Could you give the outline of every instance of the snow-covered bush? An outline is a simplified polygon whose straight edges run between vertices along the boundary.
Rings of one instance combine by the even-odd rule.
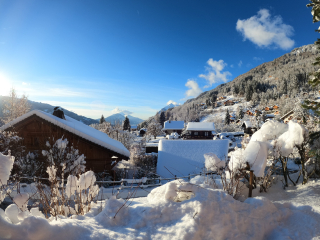
[[[46,217],[56,217],[60,215],[67,217],[74,215],[82,215],[88,212],[91,208],[92,203],[95,199],[99,192],[99,188],[98,185],[95,185],[96,177],[92,171],[88,171],[78,176],[70,175],[68,176],[66,185],[64,182],[64,176],[63,171],[66,165],[63,165],[61,178],[59,179],[57,176],[57,168],[53,165],[47,168],[47,172],[49,176],[49,180],[50,184],[48,188],[45,184],[38,183],[37,187],[40,198],[40,203],[43,207]]]
[[[171,134],[166,136],[167,139],[179,139],[180,135],[178,133],[174,132],[172,133]]]
[[[6,156],[1,153],[0,154],[0,203],[3,201],[6,196],[6,195],[10,190],[10,189],[7,185],[13,166],[14,161],[14,157],[10,155],[10,151],[9,150],[9,155]]]
[[[80,155],[78,149],[74,148],[72,144],[70,147],[68,140],[63,138],[56,140],[53,144],[48,141],[46,142],[46,146],[47,150],[42,150],[42,154],[46,159],[48,165],[55,165],[59,173],[63,165],[65,165],[64,172],[66,174],[70,174],[75,175],[84,172],[85,168],[85,163],[86,163],[84,154]]]

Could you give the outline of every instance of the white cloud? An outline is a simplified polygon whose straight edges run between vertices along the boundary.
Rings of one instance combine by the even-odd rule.
[[[240,60],[238,64],[239,67],[241,67],[243,63],[241,60]]]
[[[25,82],[22,82],[22,85],[26,86],[27,85],[31,85]]]
[[[248,39],[260,47],[275,46],[285,50],[292,48],[295,42],[288,37],[292,36],[294,30],[292,26],[283,23],[281,16],[271,17],[269,10],[265,9],[261,9],[256,15],[251,17],[247,19],[242,20],[238,19],[236,26],[236,30],[243,34],[244,40]]]
[[[209,85],[208,85],[203,88],[207,88],[209,87],[213,84],[221,81],[226,82],[228,81],[228,76],[231,76],[231,73],[227,71],[222,72],[222,71],[227,64],[226,63],[225,64],[223,60],[215,61],[211,58],[207,61],[207,64],[211,67],[207,67],[208,74],[200,74],[199,77],[206,79]]]
[[[234,68],[234,65],[232,64],[229,66],[232,68]]]
[[[172,100],[169,100],[167,103],[167,105],[171,104],[178,105],[178,103]]]
[[[263,58],[257,57],[253,57],[254,60],[257,61],[263,60]]]
[[[112,110],[112,114],[114,114],[121,113],[125,115],[129,115],[133,114],[133,112],[126,110],[121,110],[120,108],[116,107],[116,108]]]
[[[202,91],[199,87],[197,82],[193,80],[191,80],[189,79],[185,85],[186,87],[190,88],[190,89],[186,91],[185,95],[187,96],[185,97],[197,97]]]

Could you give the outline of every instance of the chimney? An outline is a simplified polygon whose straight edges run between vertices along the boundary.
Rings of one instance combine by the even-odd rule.
[[[63,109],[59,107],[55,107],[53,113],[53,115],[59,118],[66,120],[64,114],[63,110],[61,110]]]

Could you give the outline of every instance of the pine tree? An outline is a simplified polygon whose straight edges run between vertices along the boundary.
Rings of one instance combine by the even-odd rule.
[[[130,122],[129,118],[126,116],[124,121],[123,124],[123,130],[128,130],[129,131],[131,129]]]
[[[159,117],[159,122],[163,128],[164,124],[164,123],[166,120],[164,111],[161,111],[160,118]]]
[[[104,116],[102,115],[99,122],[101,124],[105,122],[106,122]]]
[[[231,121],[230,116],[230,115],[228,108],[225,116],[225,124],[229,125]]]
[[[244,115],[243,109],[242,106],[239,106],[237,114],[237,119],[243,119]]]

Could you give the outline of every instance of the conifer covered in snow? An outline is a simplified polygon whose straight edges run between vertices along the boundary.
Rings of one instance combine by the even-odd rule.
[[[225,117],[225,124],[229,125],[231,121],[230,116],[229,109],[227,109]]]
[[[123,130],[129,131],[131,129],[130,122],[129,118],[126,116],[125,117],[123,124]]]
[[[160,116],[160,117],[159,121],[162,127],[164,126],[164,121],[165,123],[166,119],[164,111],[161,111]]]
[[[105,121],[106,123],[104,116],[102,115],[99,121],[100,124],[104,123]]]

